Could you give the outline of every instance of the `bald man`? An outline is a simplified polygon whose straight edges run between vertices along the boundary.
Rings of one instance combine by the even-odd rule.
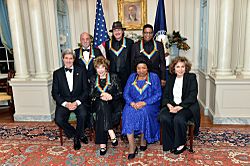
[[[87,70],[87,74],[88,80],[89,80],[91,76],[95,74],[96,72],[94,68],[93,62],[94,58],[99,57],[97,56],[102,56],[102,55],[101,51],[97,48],[92,47],[91,42],[91,38],[89,34],[90,33],[84,32],[80,35],[80,44],[81,44],[80,48],[74,50],[75,52],[76,57],[75,64],[81,67],[83,67]]]

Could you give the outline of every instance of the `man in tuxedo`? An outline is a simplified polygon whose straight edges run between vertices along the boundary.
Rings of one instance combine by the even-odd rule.
[[[147,24],[143,26],[143,39],[135,43],[132,48],[131,57],[131,65],[134,70],[135,70],[134,64],[134,60],[139,56],[145,56],[150,60],[152,69],[150,70],[153,72],[157,73],[161,81],[161,86],[164,87],[166,83],[166,62],[164,52],[164,48],[162,43],[154,40],[153,37],[153,26],[149,24]]]
[[[80,35],[80,48],[78,48],[74,50],[76,57],[74,64],[83,68],[87,71],[88,84],[91,77],[92,76],[96,74],[96,70],[95,70],[93,62],[95,58],[102,55],[101,51],[97,48],[94,48],[91,44],[91,38],[89,34],[90,33],[84,32]],[[92,113],[91,106],[91,101],[90,97],[88,97],[88,101],[86,105],[88,111],[87,116],[87,118],[85,122],[85,127],[88,128],[92,128],[93,126],[93,124],[91,122],[91,111]]]
[[[53,72],[53,77],[52,92],[52,96],[56,102],[55,119],[56,124],[63,129],[65,133],[68,138],[74,138],[74,149],[78,151],[81,147],[80,141],[86,144],[88,143],[88,139],[84,133],[84,124],[87,114],[87,110],[85,105],[88,94],[87,80],[86,69],[84,68],[80,68],[79,66],[73,65],[75,58],[74,52],[70,49],[67,49],[62,52],[62,57],[64,66]],[[68,120],[71,112],[75,112],[77,119],[77,123],[76,128],[69,124]]]
[[[91,40],[90,36],[87,32],[83,32],[80,36],[80,48],[75,49],[74,52],[75,50],[76,59],[75,64],[86,69],[87,71],[87,76],[89,80],[90,78],[90,77],[96,73],[95,68],[94,70],[93,62],[94,58],[99,57],[97,56],[102,56],[102,55],[101,51],[97,48],[95,48],[92,46],[91,45]]]

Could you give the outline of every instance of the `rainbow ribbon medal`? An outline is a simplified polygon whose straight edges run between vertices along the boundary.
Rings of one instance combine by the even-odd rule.
[[[149,58],[147,59],[151,59],[151,58],[155,53],[156,52],[158,51],[157,48],[156,42],[153,40],[154,48],[151,52],[151,53],[148,54],[144,49],[144,45],[143,40],[141,40],[140,45],[140,53],[142,53],[147,57]]]
[[[101,76],[97,75],[95,85],[96,88],[97,86],[98,91],[102,93],[105,92],[106,92],[106,91],[108,87],[108,85],[112,84],[110,82],[110,75],[108,72],[106,75],[106,83],[103,89],[100,85],[100,77]]]
[[[94,53],[93,47],[91,47],[89,55],[89,60],[87,61],[85,60],[82,52],[82,47],[80,47],[80,55],[79,59],[81,59],[84,63],[87,69],[88,69],[88,66],[95,57],[95,56],[91,54]]]
[[[142,87],[141,89],[137,84],[138,76],[138,74],[136,77],[133,83],[132,84],[141,95],[149,85],[151,85],[150,77],[149,76],[149,72],[146,79],[146,80],[143,86]]]
[[[122,47],[118,48],[120,49],[116,51],[112,46],[112,38],[109,42],[109,49],[117,56],[119,56],[121,52],[122,52],[125,47],[126,49],[126,41],[124,36],[123,39]]]

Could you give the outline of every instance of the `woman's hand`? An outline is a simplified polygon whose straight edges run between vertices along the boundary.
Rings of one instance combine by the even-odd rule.
[[[171,104],[172,108],[171,106],[169,109],[171,113],[176,113],[183,109],[183,107],[179,106],[175,106],[174,108]],[[171,109],[170,110],[170,108],[171,108]]]
[[[136,103],[137,107],[137,109],[140,109],[144,107],[145,105],[146,107],[146,102],[142,101]]]
[[[146,107],[146,102],[142,101],[138,101],[140,102],[135,102],[137,103],[133,102],[130,103],[131,107],[132,107],[137,110],[143,108],[145,105]]]
[[[177,113],[178,112],[176,107],[172,106],[171,104],[167,104],[167,106],[169,110],[169,112],[173,113]]]
[[[133,107],[134,109],[138,109],[136,107],[136,103],[135,102],[131,102],[130,104],[132,108]]]
[[[174,109],[172,108],[174,108],[171,104],[167,104],[167,108],[169,109],[169,112],[174,113],[175,113]]]
[[[103,92],[103,94],[102,92],[100,96],[101,100],[107,101],[112,100],[112,95],[106,92]]]
[[[179,106],[175,106],[174,109],[176,112],[176,113],[183,109],[183,107]]]

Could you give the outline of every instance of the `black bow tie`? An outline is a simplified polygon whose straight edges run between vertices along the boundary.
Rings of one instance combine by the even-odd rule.
[[[82,49],[84,53],[84,51],[90,52],[89,51],[91,50],[89,49]]]
[[[71,74],[72,70],[72,69],[65,68],[66,73],[68,70]]]

